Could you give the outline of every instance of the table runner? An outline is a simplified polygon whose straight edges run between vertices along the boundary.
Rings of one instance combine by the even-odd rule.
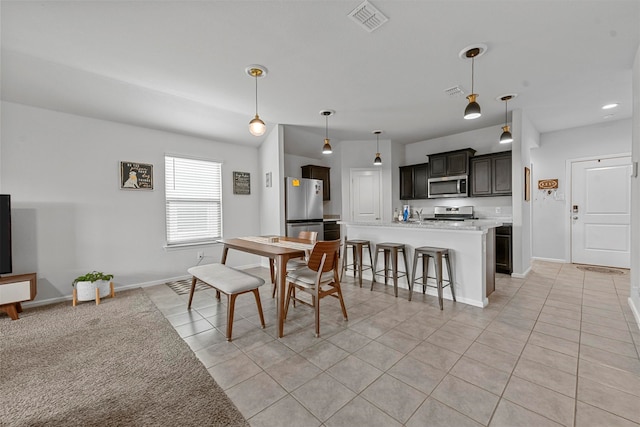
[[[304,250],[307,254],[313,249],[314,245],[310,244],[288,241],[280,240],[276,242],[270,242],[269,239],[271,237],[259,236],[248,236],[246,237],[239,237],[239,239],[251,241],[258,243],[265,244],[273,245],[283,247],[294,249]]]

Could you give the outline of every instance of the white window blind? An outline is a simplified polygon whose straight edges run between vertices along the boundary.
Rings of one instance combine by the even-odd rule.
[[[222,237],[222,214],[221,163],[209,161],[169,156],[165,156],[166,222],[167,245],[186,245],[213,241]]]

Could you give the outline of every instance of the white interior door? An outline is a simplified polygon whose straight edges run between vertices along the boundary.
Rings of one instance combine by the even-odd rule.
[[[576,263],[625,268],[630,268],[630,240],[631,178],[631,158],[628,156],[612,158],[572,162],[571,221],[572,245],[572,262]]]
[[[380,205],[381,197],[381,171],[377,169],[375,170],[351,170],[351,176],[350,195],[351,205],[352,221],[381,221],[381,209]]]

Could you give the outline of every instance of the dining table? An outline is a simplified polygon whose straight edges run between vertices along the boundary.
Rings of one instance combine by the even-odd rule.
[[[290,237],[276,236],[250,236],[217,240],[223,244],[221,263],[226,264],[229,249],[240,251],[269,258],[274,260],[276,265],[275,280],[276,288],[276,299],[278,330],[278,337],[282,338],[284,334],[284,311],[286,279],[286,270],[287,262],[291,259],[299,258],[307,256],[313,248],[314,242],[309,240]]]

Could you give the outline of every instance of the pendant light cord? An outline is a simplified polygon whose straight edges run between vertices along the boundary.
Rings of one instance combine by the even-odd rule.
[[[258,75],[256,74],[254,75],[255,81],[255,102],[256,116],[258,116],[258,85],[257,81],[258,79]]]
[[[328,114],[325,114],[325,139],[328,139]]]
[[[509,99],[505,100],[505,127],[508,123],[508,109],[507,102],[508,104],[508,100]]]
[[[472,58],[472,84],[471,93],[474,94],[474,66],[475,54]]]

